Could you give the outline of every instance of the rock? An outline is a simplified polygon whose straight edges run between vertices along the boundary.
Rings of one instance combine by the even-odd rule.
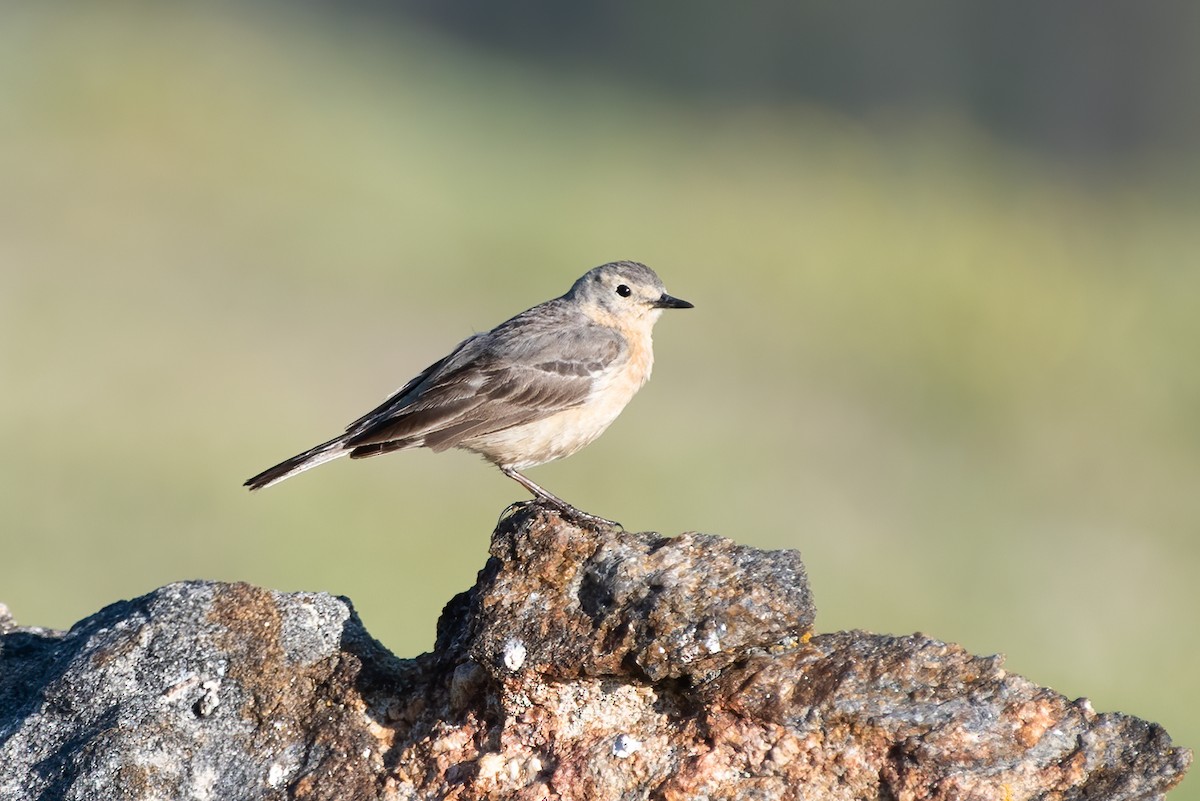
[[[514,651],[521,653],[521,667],[550,679],[609,676],[630,676],[652,682],[672,678],[705,679],[747,655],[792,647],[812,628],[815,614],[803,565],[796,551],[765,552],[718,537],[688,532],[672,539],[651,533],[623,533],[617,536],[584,535],[558,518],[521,515],[503,522],[493,538],[491,558],[472,589],[454,600],[439,625],[438,651],[462,651],[494,673],[514,672],[508,663]]]
[[[1120,714],[1102,714],[1003,670],[998,657],[980,657],[921,635],[897,638],[852,631],[811,636],[814,613],[802,564],[795,552],[763,552],[697,533],[671,538],[579,528],[546,509],[529,504],[499,525],[476,586],[446,605],[433,653],[397,660],[366,633],[348,601],[322,594],[274,592],[240,584],[187,581],[106,608],[64,633],[22,628],[0,612],[0,799],[12,799],[604,799],[649,798],[874,799],[1158,798],[1181,779],[1192,758],[1155,725]]]
[[[379,737],[373,736],[361,697],[372,671],[385,667],[390,677],[404,673],[399,662],[366,635],[347,601],[320,593],[282,594],[240,584],[188,582],[168,586],[133,601],[113,604],[63,634],[7,633],[0,643],[0,799],[286,798],[291,784],[303,777],[319,777],[369,799],[378,782],[364,766],[380,771],[383,763]]]

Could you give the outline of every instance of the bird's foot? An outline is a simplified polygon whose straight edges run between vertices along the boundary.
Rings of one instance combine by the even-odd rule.
[[[509,505],[501,514],[498,522],[502,522],[523,509],[531,505],[552,509],[560,514],[564,519],[577,524],[597,528],[611,528],[624,529],[623,525],[619,522],[585,512],[563,501],[538,497],[527,501],[516,501]]]
[[[578,523],[596,528],[601,527],[624,529],[620,523],[582,511],[541,487],[524,476],[513,468],[500,466],[501,471],[509,477],[515,480],[532,493],[536,498],[529,503],[541,504],[557,510],[563,517]],[[501,519],[505,518],[514,507],[521,508],[518,504],[511,504],[502,515]]]
[[[508,519],[527,506],[536,501],[515,501],[507,506],[501,513],[498,519],[497,524],[501,523]]]
[[[619,522],[585,512],[569,504],[564,503],[560,505],[550,502],[550,506],[560,512],[566,519],[595,528],[609,528],[624,529],[623,525]]]

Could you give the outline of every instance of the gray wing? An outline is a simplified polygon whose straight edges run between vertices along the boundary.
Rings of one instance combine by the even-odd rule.
[[[449,356],[428,368],[379,407],[347,428],[346,447],[354,449],[352,456],[364,457],[417,444],[443,451],[473,437],[532,422],[583,403],[591,393],[595,377],[628,358],[627,347],[620,335],[553,301],[530,310],[487,332],[464,341]]]

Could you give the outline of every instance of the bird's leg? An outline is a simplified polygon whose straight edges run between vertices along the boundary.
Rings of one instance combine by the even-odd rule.
[[[543,488],[512,468],[500,467],[503,473],[519,483],[528,490],[538,499],[556,508],[566,516],[585,523],[612,527],[623,528],[620,523],[582,511]]]

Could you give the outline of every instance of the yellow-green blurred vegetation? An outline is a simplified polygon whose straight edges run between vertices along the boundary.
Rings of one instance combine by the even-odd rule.
[[[465,336],[564,290],[587,268],[616,257],[645,260],[696,310],[669,314],[658,324],[656,377],[605,436],[579,455],[530,474],[577,505],[639,529],[712,531],[760,547],[801,549],[812,577],[822,630],[923,631],[981,653],[1006,652],[1010,669],[1076,697],[1163,723],[1181,745],[1200,746],[1200,538],[1200,170],[1179,154],[1148,151],[1102,169],[1080,170],[982,131],[947,111],[869,121],[799,103],[721,108],[533,65],[413,26],[272,5],[7,3],[0,16],[0,598],[23,624],[63,627],[109,603],[184,577],[221,579],[350,595],[369,629],[402,656],[429,648],[440,607],[482,567],[493,521],[523,491],[472,455],[417,452],[329,465],[252,496],[239,486],[247,476],[335,433]],[[1194,777],[1175,797],[1200,797]]]

